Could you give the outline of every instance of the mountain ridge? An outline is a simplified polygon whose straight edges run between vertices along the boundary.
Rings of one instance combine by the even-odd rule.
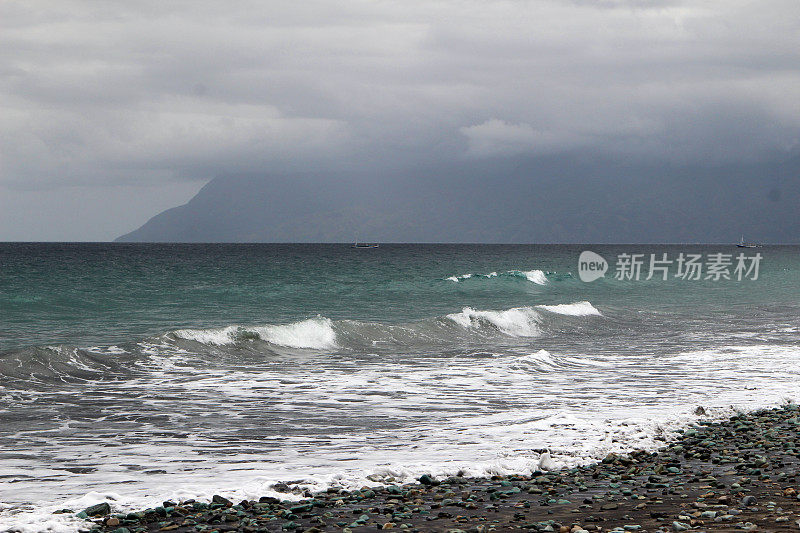
[[[330,171],[324,174],[285,173],[221,176],[210,181],[187,203],[161,212],[136,230],[119,237],[117,242],[350,242],[354,240],[386,242],[730,242],[742,234],[761,242],[797,242],[800,238],[795,206],[800,205],[800,165],[797,157],[771,166],[765,171],[764,165],[733,165],[716,167],[643,164],[634,165],[553,157],[547,158],[471,162],[383,172]]]

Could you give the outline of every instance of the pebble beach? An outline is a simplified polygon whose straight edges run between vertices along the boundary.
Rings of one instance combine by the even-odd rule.
[[[130,513],[114,513],[106,502],[86,509],[79,516],[88,518],[86,532],[140,533],[161,531],[190,532],[276,532],[283,531],[356,533],[391,529],[418,532],[481,533],[491,531],[533,531],[571,533],[590,531],[772,531],[800,529],[800,503],[797,480],[800,457],[800,410],[796,404],[788,403],[778,408],[738,414],[724,421],[703,420],[676,433],[674,439],[655,452],[635,450],[625,455],[611,454],[598,463],[569,469],[536,471],[528,475],[496,476],[489,478],[451,477],[439,480],[425,474],[414,484],[381,486],[345,491],[333,488],[317,494],[306,493],[301,501],[268,497],[235,503],[217,495],[210,501],[165,501],[163,506]],[[292,487],[284,484],[273,489],[290,492]]]

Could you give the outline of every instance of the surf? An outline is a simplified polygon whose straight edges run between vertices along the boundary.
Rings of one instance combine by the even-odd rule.
[[[561,281],[572,278],[572,274],[568,272],[562,273],[554,271],[547,271],[536,269],[530,270],[510,270],[498,272],[494,271],[487,273],[470,273],[448,276],[442,279],[455,283],[460,283],[468,281],[509,280],[513,280],[524,281],[543,286],[547,285],[553,281]]]
[[[185,369],[221,359],[255,362],[266,357],[292,357],[304,354],[363,354],[424,353],[428,351],[468,351],[480,346],[484,351],[503,346],[524,345],[532,339],[549,335],[554,327],[570,329],[570,319],[603,318],[603,314],[588,301],[565,304],[527,306],[502,309],[485,309],[469,306],[447,314],[398,323],[350,320],[335,320],[321,315],[289,323],[241,325],[237,324],[208,328],[179,328],[155,336],[124,343],[81,347],[68,344],[32,347],[0,353],[0,377],[42,382],[123,379],[142,372],[167,370],[179,366]]]

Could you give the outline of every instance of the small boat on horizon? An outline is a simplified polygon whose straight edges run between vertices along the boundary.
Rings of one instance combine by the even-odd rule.
[[[744,241],[743,234],[739,242],[736,246],[742,248],[756,248],[761,246],[755,243],[747,243]]]
[[[360,243],[356,241],[351,247],[352,248],[357,248],[361,249],[366,248],[378,248],[380,244],[376,243]]]

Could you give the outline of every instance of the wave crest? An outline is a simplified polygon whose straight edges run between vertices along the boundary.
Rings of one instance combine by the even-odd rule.
[[[331,349],[337,347],[336,334],[333,328],[333,322],[324,316],[281,325],[269,325],[252,327],[232,326],[213,329],[183,329],[172,332],[173,336],[182,339],[195,341],[203,344],[220,346],[234,344],[239,341],[250,340],[261,340],[277,346],[305,349]]]
[[[539,270],[530,270],[532,271],[521,272],[525,277],[529,281],[541,285],[545,285],[548,281],[546,275],[543,271]]]
[[[446,318],[451,320],[463,328],[475,329],[488,324],[507,335],[517,337],[533,337],[540,336],[541,332],[539,325],[541,317],[534,309],[527,307],[513,308],[501,311],[483,310],[476,310],[466,306],[461,312],[446,315]]]
[[[511,278],[520,278],[539,285],[545,285],[549,282],[548,275],[558,275],[554,272],[547,272],[537,269],[527,271],[511,270],[500,273],[495,271],[487,274],[475,273],[470,273],[450,276],[445,279],[456,283],[471,279]],[[570,277],[568,274],[566,277]]]
[[[539,305],[536,307],[553,313],[572,316],[602,316],[602,313],[589,302],[587,301],[582,301],[569,304],[545,305]]]
[[[235,343],[237,339],[238,326],[226,326],[228,327],[213,329],[182,329],[173,331],[172,335],[181,339],[196,341],[202,344],[222,346]]]
[[[322,316],[285,324],[254,326],[231,325],[217,328],[178,329],[168,333],[126,344],[80,348],[68,345],[33,347],[0,354],[0,377],[28,381],[125,379],[137,373],[157,368],[163,371],[182,365],[192,365],[210,358],[228,357],[245,360],[252,355],[294,355],[298,349],[327,354],[337,351],[374,354],[389,353],[429,353],[443,349],[449,353],[468,346],[470,350],[481,344],[489,349],[496,345],[528,343],[526,339],[551,334],[569,333],[576,316],[603,316],[589,301],[566,304],[529,306],[498,310],[483,310],[465,306],[460,312],[398,324],[349,320],[332,320]],[[541,360],[546,354],[542,352],[536,355]]]
[[[274,325],[252,328],[246,330],[256,333],[261,339],[275,345],[296,348],[321,349],[331,349],[337,347],[336,336],[332,320],[324,317],[315,318],[284,325]]]

